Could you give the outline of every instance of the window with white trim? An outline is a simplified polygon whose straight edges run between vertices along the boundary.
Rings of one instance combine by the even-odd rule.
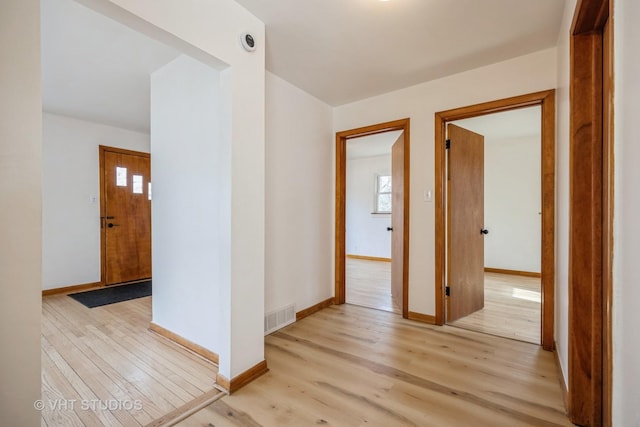
[[[375,184],[374,213],[391,213],[392,209],[392,197],[391,193],[392,189],[392,183],[390,175],[376,175]]]

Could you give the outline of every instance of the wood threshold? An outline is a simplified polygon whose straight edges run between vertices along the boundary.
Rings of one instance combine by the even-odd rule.
[[[228,394],[213,387],[213,389],[187,403],[180,407],[145,425],[145,427],[157,427],[172,426],[176,424]]]
[[[230,380],[219,373],[216,376],[216,383],[230,394],[234,393],[241,388],[269,371],[266,360],[263,360],[257,364]]]
[[[446,178],[445,127],[448,122],[462,119],[538,105],[541,106],[542,131],[541,136],[542,218],[541,283],[542,302],[541,319],[541,344],[544,349],[550,351],[554,349],[555,271],[555,89],[547,90],[440,112],[435,114],[435,238],[435,281],[436,325],[445,324],[445,287],[446,243],[445,239],[446,221]]]
[[[334,296],[327,299],[307,308],[300,311],[296,313],[296,321],[298,321],[317,312],[334,304]]]
[[[64,294],[68,294],[88,290],[98,289],[103,287],[102,283],[98,282],[92,282],[94,283],[89,283],[69,286],[57,288],[47,289],[42,290],[42,297],[53,295]]]
[[[494,273],[512,275],[527,277],[540,278],[542,277],[542,273],[534,272],[515,270],[504,269],[485,267],[483,271],[490,273]]]
[[[393,260],[390,258],[382,257],[378,257],[362,255],[347,254],[346,257],[348,258],[366,260],[375,261],[386,262],[390,262]]]
[[[179,345],[185,348],[207,360],[217,365],[219,362],[219,356],[218,354],[199,345],[157,324],[151,321],[148,329]]]
[[[425,314],[409,311],[408,318],[410,320],[417,321],[423,323],[434,325],[436,324],[435,320],[435,316],[431,315]]]

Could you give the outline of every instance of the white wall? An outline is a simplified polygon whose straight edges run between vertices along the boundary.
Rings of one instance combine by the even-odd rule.
[[[411,175],[409,287],[409,311],[433,315],[435,311],[434,264],[434,203],[423,201],[424,191],[434,189],[434,114],[439,111],[556,87],[556,49],[550,49],[440,79],[335,108],[334,113],[334,129],[338,131],[407,117],[411,117]]]
[[[346,253],[352,255],[360,255],[387,258],[391,258],[391,232],[386,229],[391,226],[391,214],[373,214],[375,199],[375,175],[391,175],[391,154],[381,156],[348,159],[346,173]],[[347,142],[347,150],[350,142]]]
[[[557,57],[556,126],[556,241],[555,311],[555,332],[556,348],[564,378],[567,385],[568,361],[568,306],[569,302],[568,287],[569,207],[569,147],[570,143],[569,100],[569,53],[569,34],[575,8],[576,0],[567,0],[562,23],[559,35]]]
[[[231,152],[228,125],[221,123],[223,104],[220,72],[187,56],[182,56],[154,72],[151,77],[151,117],[153,200],[152,204],[153,230],[153,275],[154,279],[153,322],[189,340],[218,353],[227,360],[229,356],[229,319],[221,316],[225,306],[229,304],[230,270],[230,221],[231,185],[230,162]]]
[[[100,226],[99,145],[103,145],[145,152],[149,152],[149,134],[141,133],[44,112],[42,125],[43,151],[43,236],[42,289],[49,289],[96,282],[100,282]]]
[[[614,96],[615,110],[614,118],[615,122],[614,247],[613,297],[613,426],[640,426],[640,361],[640,311],[638,307],[640,300],[640,269],[638,265],[640,250],[640,226],[638,219],[640,208],[640,169],[638,163],[640,152],[638,121],[640,114],[640,80],[640,58],[637,53],[640,42],[640,30],[637,23],[640,12],[640,3],[635,0],[615,0],[614,5],[615,92]]]
[[[41,397],[40,380],[41,258],[41,207],[42,187],[41,160],[41,101],[39,0],[3,0],[0,4],[0,153],[0,268],[0,395],[0,412],[3,425],[26,426],[40,425],[40,413],[33,408],[34,401]]]
[[[266,154],[266,273],[265,307],[267,312],[279,309],[291,304],[299,311],[331,297],[333,293],[333,180],[335,164],[332,155],[332,111],[331,107],[271,73],[266,74],[267,149]]]
[[[541,245],[541,171],[541,141],[539,135],[514,139],[490,140],[485,138],[484,192],[485,227],[491,232],[484,238],[485,260],[485,267],[540,273]]]
[[[264,326],[265,188],[264,182],[265,158],[265,41],[264,24],[233,0],[218,0],[214,2],[204,2],[200,0],[185,0],[178,2],[171,0],[78,0],[82,3],[137,30],[196,56],[204,62],[223,68],[228,65],[233,73],[223,72],[221,78],[228,82],[229,109],[225,113],[230,124],[231,146],[231,236],[230,261],[231,283],[227,302],[221,315],[226,318],[230,336],[230,358],[220,354],[220,374],[228,378],[233,378],[263,360],[264,352]],[[244,32],[252,32],[257,43],[257,49],[249,54],[239,44],[239,36]]]

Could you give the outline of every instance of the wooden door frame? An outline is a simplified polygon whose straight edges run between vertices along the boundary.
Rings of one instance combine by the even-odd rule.
[[[541,345],[546,350],[552,351],[555,347],[554,336],[554,318],[555,240],[555,89],[543,91],[474,105],[435,113],[435,294],[436,310],[435,323],[442,326],[445,322],[445,283],[446,261],[446,151],[445,147],[446,131],[445,127],[448,122],[500,112],[539,105],[541,109],[541,187],[542,216],[541,241]]]
[[[150,158],[150,153],[141,152],[137,151],[107,146],[99,145],[99,169],[100,179],[99,183],[100,187],[100,273],[100,285],[104,287],[106,284],[106,232],[105,226],[106,210],[106,180],[104,179],[105,173],[105,153],[108,152]]]
[[[347,160],[346,155],[347,141],[355,138],[399,130],[403,130],[404,164],[404,191],[403,198],[404,214],[403,223],[404,231],[403,236],[402,313],[403,318],[409,317],[408,305],[409,227],[410,173],[410,118],[397,120],[339,132],[336,133],[336,179],[335,220],[335,289],[334,304],[342,304],[346,302],[346,175]]]
[[[611,332],[613,217],[613,123],[610,115],[613,111],[611,98],[604,99],[605,91],[613,91],[613,75],[607,75],[611,81],[603,81],[605,67],[610,69],[613,52],[611,38],[606,46],[604,31],[608,21],[609,37],[613,35],[612,0],[579,0],[576,5],[570,35],[570,179],[569,214],[570,218],[569,243],[569,340],[568,393],[567,400],[570,419],[575,424],[592,426],[611,425],[611,381],[612,363]]]

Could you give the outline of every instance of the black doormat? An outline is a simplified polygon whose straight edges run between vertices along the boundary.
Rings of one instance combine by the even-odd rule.
[[[95,290],[71,294],[67,295],[89,308],[97,307],[120,302],[150,296],[152,295],[152,280],[125,285],[121,285]]]

